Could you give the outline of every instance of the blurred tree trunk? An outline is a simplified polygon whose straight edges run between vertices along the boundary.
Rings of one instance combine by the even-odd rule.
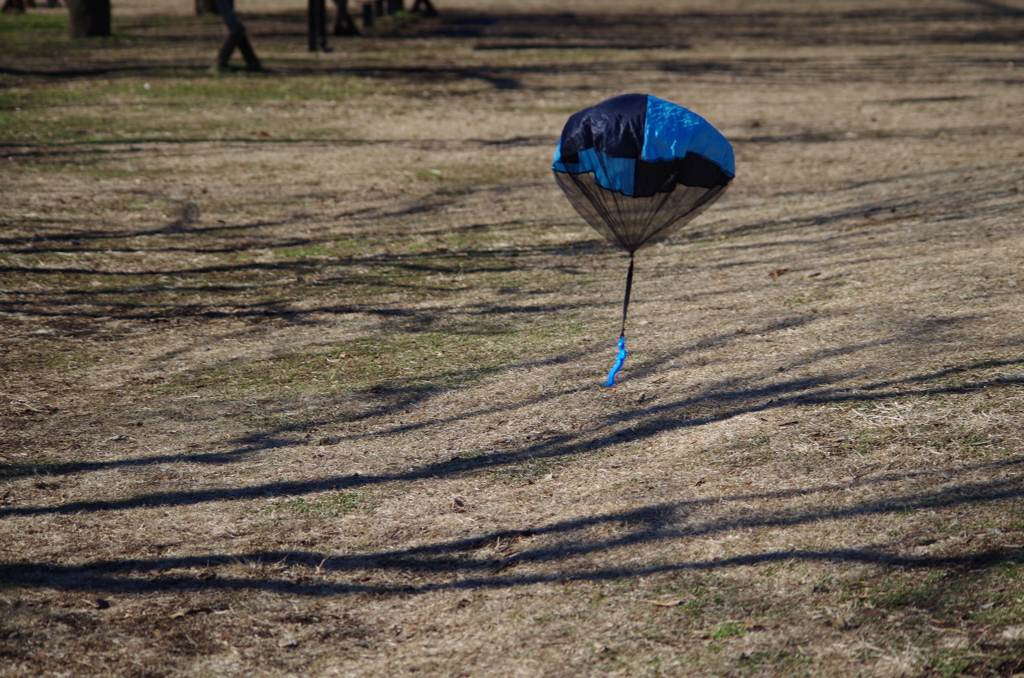
[[[327,26],[326,4],[325,0],[308,0],[308,29],[309,51],[314,52],[318,50],[325,52],[329,51],[327,44]]]
[[[67,0],[70,22],[70,37],[77,38],[111,35],[111,9],[110,0]]]

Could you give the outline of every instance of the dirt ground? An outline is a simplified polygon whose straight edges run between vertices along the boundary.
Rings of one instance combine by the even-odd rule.
[[[267,72],[208,71],[224,30],[215,18],[191,17],[188,3],[114,2],[114,37],[72,43],[61,8],[0,18],[0,676],[1024,676],[1024,251],[1024,4],[1017,0],[436,1],[440,18],[393,17],[359,38],[331,38],[331,53],[306,52],[302,3],[239,0],[238,8]],[[571,112],[624,92],[648,92],[692,108],[723,132],[737,151],[737,178],[723,199],[671,241],[639,252],[628,331],[631,353],[614,389],[601,386],[614,357],[627,260],[582,222],[555,186],[548,167],[560,129]]]

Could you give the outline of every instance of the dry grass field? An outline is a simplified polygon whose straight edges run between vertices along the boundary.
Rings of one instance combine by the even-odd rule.
[[[115,1],[113,37],[70,42],[63,8],[0,17],[0,677],[547,676],[1024,676],[1024,3],[1019,0],[573,0],[437,0],[440,18],[395,17],[359,38],[331,38],[331,53],[308,53],[302,2],[238,1],[265,73],[209,72],[224,29],[217,19],[191,17],[188,2]],[[648,92],[696,110],[735,144],[738,176],[724,198],[673,240],[639,253],[628,332],[631,354],[615,388],[601,386],[614,358],[627,258],[601,241],[562,197],[548,170],[559,131],[571,112],[623,92]]]

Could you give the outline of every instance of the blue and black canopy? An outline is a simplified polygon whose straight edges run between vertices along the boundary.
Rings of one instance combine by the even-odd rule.
[[[552,167],[557,182],[580,215],[609,241],[630,254],[618,359],[608,378],[609,387],[625,357],[625,324],[633,273],[633,255],[638,249],[669,237],[718,199],[735,176],[735,161],[731,145],[714,127],[690,110],[650,95],[630,94],[615,97],[572,115],[563,129]]]

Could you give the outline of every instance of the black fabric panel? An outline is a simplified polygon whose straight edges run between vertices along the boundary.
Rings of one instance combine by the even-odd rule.
[[[671,192],[677,184],[708,189],[728,184],[731,178],[723,172],[717,164],[693,153],[688,153],[681,159],[649,162],[638,159],[636,165],[634,187],[634,197],[648,197],[658,193]]]
[[[695,187],[712,188],[726,185],[731,181],[732,177],[723,172],[720,166],[716,163],[689,151],[680,163],[679,172],[676,179],[678,183]]]
[[[612,243],[631,253],[645,246],[668,238],[717,200],[726,189],[728,183],[711,187],[676,185],[671,191],[657,192],[649,196],[633,197],[605,189],[595,182],[593,173],[572,174],[555,171],[555,179],[571,203],[586,221]]]
[[[628,94],[614,97],[571,115],[563,130],[561,140],[561,158],[563,162],[573,163],[578,162],[578,152],[590,147],[617,158],[639,158],[643,147],[647,104],[647,94]]]

